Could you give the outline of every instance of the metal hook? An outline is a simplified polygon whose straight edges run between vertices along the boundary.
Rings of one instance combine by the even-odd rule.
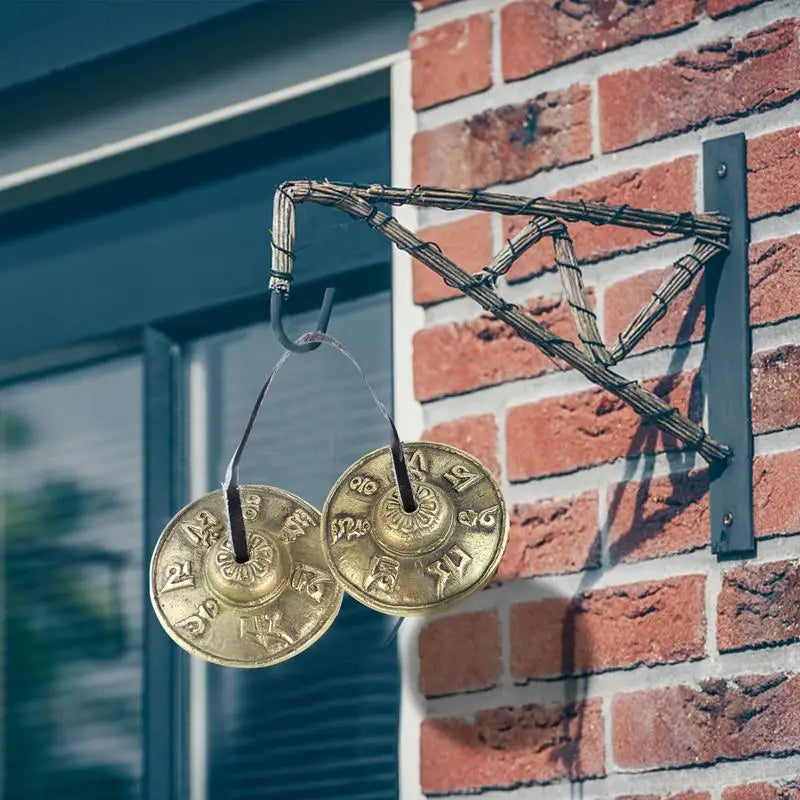
[[[282,302],[285,295],[280,291],[274,289],[271,293],[270,310],[271,326],[274,333],[282,346],[289,351],[299,353],[305,353],[315,350],[321,345],[318,341],[299,345],[287,335],[283,327],[282,312]],[[331,313],[335,289],[328,287],[325,291],[317,322],[316,332],[326,333]]]

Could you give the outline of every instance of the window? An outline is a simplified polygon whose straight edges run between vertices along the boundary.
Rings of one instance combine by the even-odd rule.
[[[399,684],[395,647],[382,645],[388,619],[347,600],[334,626],[314,647],[289,662],[265,670],[238,671],[207,667],[205,702],[190,708],[188,657],[167,639],[146,601],[146,563],[164,523],[189,497],[189,485],[215,488],[257,389],[279,352],[266,323],[267,233],[273,188],[282,179],[306,175],[389,182],[388,102],[380,100],[0,218],[0,293],[8,310],[0,322],[0,418],[3,584],[4,797],[9,798],[182,798],[188,796],[188,716],[207,713],[209,797],[375,797],[395,798]],[[354,458],[389,441],[385,424],[349,363],[328,348],[290,359],[267,400],[241,473],[250,481],[279,484],[321,507],[328,487]],[[325,284],[339,289],[330,330],[353,349],[385,403],[391,403],[390,249],[383,238],[329,209],[301,208],[297,280],[286,328],[299,334],[310,327]],[[192,441],[208,456],[199,462]]]

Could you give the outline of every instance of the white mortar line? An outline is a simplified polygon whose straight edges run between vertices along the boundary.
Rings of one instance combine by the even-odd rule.
[[[501,24],[500,11],[496,2],[492,4],[491,15],[492,32],[491,71],[493,87],[501,87],[504,83],[501,55],[502,51],[501,44]]]
[[[710,561],[709,568],[706,579],[705,590],[706,637],[706,651],[712,669],[717,669],[720,662],[720,657],[717,639],[717,611],[718,595],[722,588],[722,574],[721,565]],[[709,552],[709,559],[713,558]]]
[[[559,276],[556,270],[548,270],[525,280],[521,282],[506,283],[502,286],[500,294],[511,302],[522,304],[534,298],[543,297],[560,297],[563,293],[563,287]],[[541,246],[548,249],[552,249],[552,241],[541,242]]]
[[[601,569],[608,569],[611,563],[610,557],[609,534],[609,529],[611,520],[609,520],[608,491],[613,484],[606,483],[597,487],[598,517],[598,534],[600,538],[600,547]]]
[[[754,437],[754,455],[758,456],[763,455],[769,455],[781,452],[800,449],[800,428],[792,428],[790,429],[777,431],[758,435]]]
[[[600,698],[602,718],[603,722],[603,734],[605,765],[605,771],[607,775],[613,775],[616,771],[613,749],[613,725],[611,705],[611,700],[607,698]]]
[[[752,330],[752,349],[753,353],[770,350],[787,345],[797,345],[800,341],[800,319],[790,319],[776,324],[757,327]]]
[[[498,686],[502,687],[512,685],[511,658],[512,660],[511,643],[510,608],[505,604],[499,604],[497,607],[497,612],[499,616],[499,627],[501,650],[501,671]]]
[[[698,156],[695,165],[695,195],[694,199],[695,207],[698,211],[705,211],[704,184],[704,166],[702,154],[702,147],[698,146]]]
[[[601,137],[600,133],[601,119],[599,104],[600,103],[599,82],[595,76],[590,83],[590,112],[589,114],[592,142],[591,152],[593,157],[598,157],[602,155]]]
[[[800,233],[800,209],[791,212],[773,215],[760,219],[751,223],[751,244],[788,237]],[[797,114],[800,118],[800,110]]]
[[[638,69],[653,66],[671,59],[683,51],[694,51],[699,47],[727,37],[740,41],[749,31],[761,29],[774,22],[795,16],[797,12],[796,0],[774,0],[768,3],[716,20],[701,18],[698,24],[666,36],[646,39],[618,49],[569,63],[521,80],[495,85],[487,92],[458,99],[453,102],[422,111],[419,115],[419,130],[427,130],[504,105],[522,103],[543,93],[561,90],[578,83],[590,83],[601,76],[629,69]],[[465,8],[461,8],[457,18],[468,16]],[[417,18],[425,21],[426,14]]]
[[[484,312],[471,298],[464,296],[460,296],[425,308],[423,314],[424,327],[429,327],[433,325],[473,321]]]

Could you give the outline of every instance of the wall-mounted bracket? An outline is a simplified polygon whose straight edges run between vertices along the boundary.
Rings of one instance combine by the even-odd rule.
[[[553,360],[566,363],[599,387],[623,401],[646,421],[700,454],[710,464],[713,523],[713,550],[721,556],[742,556],[754,552],[751,475],[750,368],[745,141],[741,135],[711,141],[704,146],[706,203],[711,213],[671,212],[598,202],[555,200],[482,191],[420,186],[405,188],[379,184],[363,185],[306,179],[283,182],[276,190],[273,212],[270,290],[289,296],[294,263],[295,205],[306,201],[337,208],[370,226],[419,261]],[[614,342],[605,343],[567,226],[577,221],[647,230],[650,234],[692,237],[691,252],[682,255]],[[665,315],[670,303],[713,261],[708,280],[708,381],[710,432],[638,381],[624,377],[613,369]],[[408,205],[452,211],[471,210],[528,217],[528,222],[498,251],[487,265],[471,275],[451,260],[436,242],[425,241],[391,216],[391,206]],[[579,339],[573,342],[554,333],[525,309],[502,298],[499,281],[522,254],[543,238],[551,238],[564,296],[573,313]]]
[[[706,369],[709,434],[732,447],[733,452],[728,461],[710,464],[711,547],[719,559],[743,557],[754,554],[756,549],[753,520],[752,460],[753,449],[750,392],[751,374],[751,342],[749,320],[749,290],[748,257],[749,229],[747,206],[746,143],[743,133],[706,141],[703,146],[704,207],[730,218],[729,251],[711,260],[705,268],[706,294]]]

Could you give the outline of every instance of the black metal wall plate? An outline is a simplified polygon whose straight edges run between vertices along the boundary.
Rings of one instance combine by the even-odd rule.
[[[754,554],[756,549],[753,520],[752,464],[753,446],[750,393],[751,373],[751,340],[749,320],[749,291],[748,258],[749,228],[747,206],[746,141],[743,133],[706,141],[703,146],[703,173],[705,210],[721,212],[731,220],[730,249],[728,253],[713,260],[706,267],[706,369],[709,434],[732,448],[733,455],[727,464],[712,465],[710,469],[711,540],[712,550],[720,558],[739,558]]]

